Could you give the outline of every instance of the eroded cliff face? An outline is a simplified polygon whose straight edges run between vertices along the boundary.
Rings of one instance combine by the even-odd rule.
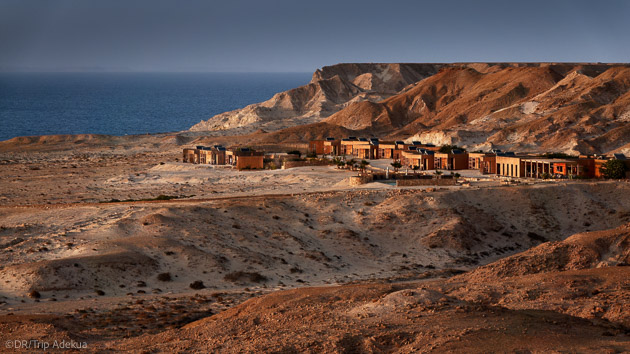
[[[454,63],[450,64],[341,64],[317,69],[308,85],[277,94],[270,100],[218,115],[191,128],[195,131],[217,131],[224,136],[249,133],[262,129],[275,134],[257,136],[257,140],[278,142],[282,137],[313,136],[318,134],[295,134],[296,129],[332,131],[337,127],[350,131],[352,135],[372,135],[384,138],[413,139],[436,144],[457,144],[468,148],[485,150],[493,147],[524,151],[560,151],[570,153],[607,153],[612,151],[630,154],[630,66],[626,64],[543,63]],[[314,123],[325,123],[325,129]],[[283,133],[289,127],[291,132]]]
[[[352,103],[366,101],[377,102],[397,94],[407,86],[435,74],[443,64],[369,64],[340,64],[321,68],[315,72],[309,84],[274,95],[271,99],[261,103],[253,104],[241,109],[223,113],[201,122],[192,127],[192,131],[238,130],[240,132],[250,132],[260,129],[271,131],[299,125],[318,122]]]
[[[487,149],[494,147],[524,151],[560,151],[570,153],[604,153],[615,151],[627,153],[630,140],[630,69],[629,65],[567,64],[563,63],[520,66],[503,65],[477,70],[470,65],[445,67],[436,74],[406,88],[403,92],[376,103],[355,103],[325,119],[326,123],[338,125],[350,129],[361,130],[380,136],[412,137],[412,139],[435,144],[456,144],[475,149]]]

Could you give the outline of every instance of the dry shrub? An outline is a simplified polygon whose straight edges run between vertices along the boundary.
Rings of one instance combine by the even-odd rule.
[[[234,282],[245,281],[249,280],[251,282],[259,283],[267,280],[267,278],[259,273],[255,272],[249,272],[237,271],[225,275],[223,280]]]

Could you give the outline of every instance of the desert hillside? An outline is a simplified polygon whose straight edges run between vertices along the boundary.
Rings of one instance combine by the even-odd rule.
[[[216,116],[193,127],[194,131],[221,131],[235,133],[251,133],[262,128],[253,139],[268,142],[306,141],[311,138],[320,138],[328,134],[352,134],[406,139],[413,138],[433,144],[457,144],[473,149],[499,148],[524,151],[560,151],[570,153],[607,153],[612,151],[630,154],[630,66],[622,64],[538,63],[463,63],[454,64],[340,64],[318,70],[309,85],[278,94],[268,101]]]
[[[414,136],[420,140],[436,144],[459,144],[475,149],[488,149],[492,147],[525,151],[561,151],[571,153],[604,153],[620,148],[630,142],[630,68],[625,66],[580,65],[557,64],[533,67],[507,67],[485,72],[481,72],[469,67],[451,67],[442,69],[438,74],[417,83],[404,92],[377,103],[365,102],[353,104],[324,121],[354,130],[366,130],[378,135]]]
[[[630,343],[628,333],[630,313],[626,310],[630,270],[626,263],[610,263],[607,259],[626,259],[628,250],[628,224],[616,229],[575,235],[564,242],[547,243],[527,252],[511,257],[510,266],[519,268],[528,265],[518,260],[535,256],[545,259],[554,259],[559,263],[576,264],[587,258],[592,261],[576,267],[543,267],[520,276],[506,277],[502,274],[489,273],[484,270],[500,268],[507,262],[501,261],[445,281],[441,279],[392,284],[376,283],[313,288],[303,288],[274,293],[251,300],[215,316],[203,319],[176,330],[167,331],[154,336],[142,337],[111,343],[104,348],[135,350],[148,347],[161,351],[189,351],[208,349],[239,351],[299,352],[304,351],[333,352],[494,352],[498,349],[507,352],[552,352],[560,348],[572,352],[626,352]],[[559,246],[573,247],[577,244],[584,246],[568,254],[555,252]],[[594,250],[608,248],[607,252],[594,258]],[[243,340],[242,335],[255,334]]]
[[[353,187],[347,179],[357,173],[327,165],[244,172],[227,168],[180,163],[180,144],[195,138],[172,134],[115,138],[95,135],[16,138],[0,144],[0,229],[0,340],[70,340],[86,342],[90,351],[174,352],[181,351],[383,352],[443,351],[490,352],[499,350],[545,352],[559,348],[576,352],[602,351],[621,352],[630,347],[628,303],[628,229],[630,214],[630,184],[624,181],[542,181],[506,185],[500,180],[475,174],[459,186],[400,188],[377,182]]]
[[[262,128],[266,130],[276,130],[287,127],[318,122],[354,102],[366,101],[377,102],[396,94],[408,85],[419,81],[436,73],[443,64],[341,64],[318,69],[314,74],[309,84],[277,94],[267,101],[250,105],[245,108],[217,115],[192,127],[192,131],[222,130],[233,131],[238,128],[237,132],[250,132]]]

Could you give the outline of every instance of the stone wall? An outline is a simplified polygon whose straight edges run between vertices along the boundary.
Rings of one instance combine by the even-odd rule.
[[[308,166],[320,166],[331,165],[331,162],[328,160],[308,160],[306,161],[284,161],[282,165],[282,169],[286,169],[290,168]]]
[[[420,179],[402,179],[396,180],[396,186],[425,186],[429,185],[434,186],[449,186],[456,185],[456,179],[452,178],[441,179],[433,178],[430,179],[426,178],[422,178]]]
[[[373,176],[371,175],[365,175],[361,176],[352,176],[348,178],[348,184],[351,186],[355,186],[365,184],[373,181]]]

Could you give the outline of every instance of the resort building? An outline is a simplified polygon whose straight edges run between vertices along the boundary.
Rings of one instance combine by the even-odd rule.
[[[199,163],[199,155],[198,153],[200,146],[197,146],[197,148],[184,148],[183,151],[183,157],[182,161],[185,163]]]
[[[589,167],[585,168],[588,162],[579,160],[540,158],[527,158],[522,159],[524,172],[524,177],[535,178],[565,177],[580,176],[586,176],[586,170],[587,172]]]
[[[450,153],[435,153],[434,158],[435,158],[434,167],[435,169],[454,170],[459,170],[468,169],[468,153],[462,151],[457,149],[453,149]]]
[[[500,176],[513,177],[524,177],[524,171],[522,159],[527,157],[520,157],[511,152],[507,152],[503,153],[497,153],[496,158],[496,174]]]
[[[262,169],[264,162],[264,152],[257,152],[252,149],[248,148],[237,148],[239,149],[230,150],[226,151],[226,163],[235,167],[240,170],[245,169]]]
[[[264,152],[257,152],[248,148],[242,148],[234,150],[228,150],[224,147],[220,145],[216,145],[212,147],[198,146],[194,149],[188,148],[183,149],[183,162],[187,163],[221,165],[232,165],[239,169],[259,169],[263,168]]]
[[[369,139],[361,140],[365,138],[361,138],[353,144],[353,155],[359,158],[364,159],[376,159],[378,152],[378,139],[373,139],[367,140]]]
[[[327,140],[311,140],[313,141],[309,141],[308,151],[309,153],[313,153],[318,155],[322,155],[325,154],[325,150],[324,145],[326,141]]]
[[[626,167],[626,178],[630,178],[630,160],[623,154],[616,153],[609,157],[603,156],[595,156],[594,158],[590,158],[590,155],[585,158],[592,159],[592,165],[587,165],[592,171],[592,177],[599,178],[604,177],[601,170],[602,166],[609,160],[612,159],[619,160],[623,161]],[[586,156],[580,156],[581,159]]]
[[[420,170],[433,170],[435,161],[434,156],[435,152],[421,148],[416,148],[415,150],[411,150],[402,152],[401,163],[406,166],[412,167],[418,166]]]
[[[397,148],[397,142],[379,142],[379,145],[377,151],[377,158],[393,159],[394,157],[394,152]]]
[[[203,147],[200,149],[198,149],[199,159],[198,163],[202,164],[225,165],[226,148],[220,145],[216,145],[212,147]]]
[[[340,152],[341,142],[340,140],[330,137],[329,137],[324,141],[323,146],[323,154],[332,155],[339,155]]]
[[[496,153],[478,153],[468,153],[469,158],[468,161],[468,169],[472,169],[479,170],[483,174],[496,174]]]
[[[341,139],[340,146],[340,155],[352,155],[353,153],[353,144],[359,140],[355,137],[349,137],[347,138]]]

